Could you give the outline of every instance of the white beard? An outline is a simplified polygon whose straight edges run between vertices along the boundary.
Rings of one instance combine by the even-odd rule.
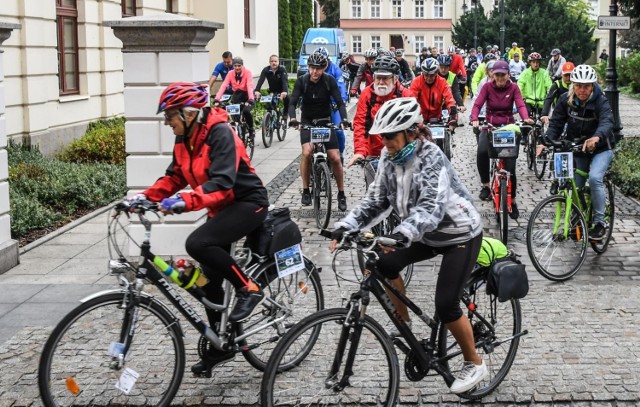
[[[388,95],[392,92],[393,88],[394,87],[388,87],[384,85],[377,85],[379,86],[374,85],[374,93],[378,96],[383,97]]]

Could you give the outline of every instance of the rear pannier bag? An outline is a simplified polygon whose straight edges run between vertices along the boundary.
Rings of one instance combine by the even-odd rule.
[[[289,209],[287,208],[276,208],[270,211],[260,227],[249,234],[244,245],[249,248],[254,252],[262,256],[271,256],[279,251],[300,243],[302,240],[301,233],[296,223],[291,219]]]
[[[503,302],[513,299],[519,299],[526,296],[529,290],[528,277],[524,265],[519,262],[514,254],[510,253],[506,246],[500,240],[489,238],[483,238],[483,240],[477,262],[482,266],[489,268],[487,280],[487,293],[493,295],[497,296],[499,301]]]

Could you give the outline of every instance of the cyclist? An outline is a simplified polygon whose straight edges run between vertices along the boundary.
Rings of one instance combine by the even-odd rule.
[[[429,129],[422,125],[422,114],[415,98],[402,97],[385,102],[376,115],[370,132],[382,135],[384,145],[374,181],[361,203],[344,218],[335,223],[334,237],[339,240],[345,231],[354,231],[366,228],[391,206],[397,211],[402,220],[389,236],[399,242],[403,248],[385,248],[377,260],[377,267],[393,287],[405,294],[405,285],[398,273],[408,265],[443,254],[436,286],[435,299],[436,313],[460,344],[466,363],[450,389],[454,393],[460,393],[471,389],[488,374],[486,365],[475,349],[472,327],[460,308],[459,295],[477,259],[482,239],[482,221],[469,193],[459,178],[454,168],[437,146],[425,139],[429,134]],[[406,305],[394,296],[390,295],[399,318],[411,324]],[[337,242],[333,240],[330,247],[334,251]]]
[[[539,53],[533,52],[528,56],[528,60],[530,67],[524,70],[521,74],[517,83],[528,110],[530,117],[536,111],[542,109],[545,98],[551,86],[551,80],[546,70],[539,69],[542,58]]]
[[[232,66],[232,59],[233,57],[231,51],[225,51],[222,55],[222,61],[215,66],[209,81],[209,89],[211,90],[213,89],[213,85],[217,79],[218,76],[221,76],[223,82]],[[224,93],[229,95],[233,93],[231,86],[229,86],[225,89]]]
[[[224,301],[223,280],[228,279],[236,289],[237,302],[230,315],[230,321],[242,321],[265,298],[261,287],[247,277],[229,253],[231,243],[240,239],[259,227],[266,216],[269,203],[266,189],[252,166],[242,142],[227,123],[227,113],[224,109],[206,107],[208,103],[207,87],[189,82],[176,82],[166,87],[159,98],[158,113],[164,112],[164,124],[171,127],[176,137],[173,153],[173,160],[163,176],[136,198],[145,198],[155,202],[161,201],[161,210],[166,214],[172,214],[209,209],[209,219],[193,231],[185,243],[187,253],[201,264],[203,272],[210,282],[203,287],[208,299],[214,303],[220,304]],[[192,367],[192,372],[198,375],[209,373],[214,366],[234,358],[234,353],[212,349],[207,357]],[[210,325],[215,328],[221,317],[221,313],[206,309]],[[194,190],[173,196],[188,185]]]
[[[290,126],[298,128],[300,123],[296,120],[296,107],[298,100],[302,100],[301,109],[301,122],[305,124],[318,125],[331,123],[331,97],[336,101],[342,121],[343,127],[350,127],[347,117],[346,108],[336,81],[332,76],[325,73],[328,63],[327,57],[318,52],[311,55],[308,59],[309,73],[298,78],[294,86],[289,107]],[[347,210],[346,198],[344,191],[344,174],[339,152],[337,138],[333,131],[330,140],[325,145],[339,192],[337,197],[339,211]],[[300,135],[302,150],[302,158],[300,166],[303,188],[301,203],[306,206],[311,205],[311,197],[309,188],[311,168],[312,147],[310,143],[310,132],[301,130]]]
[[[466,86],[468,78],[467,73],[464,62],[464,59],[459,53],[455,46],[449,46],[448,49],[448,55],[451,59],[450,66],[449,70],[455,74],[458,80],[456,85],[461,96],[463,104],[466,98]]]
[[[413,81],[410,87],[410,90],[417,100],[420,105],[423,118],[425,123],[429,123],[432,119],[439,120],[442,118],[442,111],[443,107],[449,110],[449,124],[450,131],[454,131],[457,121],[457,110],[455,101],[450,87],[445,79],[438,75],[438,69],[439,65],[436,59],[431,58],[425,60],[421,66],[422,74]]]
[[[480,62],[477,55],[476,49],[472,48],[469,52],[467,59],[466,67],[465,68],[467,72],[467,81],[466,85],[467,89],[467,93],[473,97],[473,93],[471,87],[471,81],[468,79],[473,79],[476,70]]]
[[[556,105],[560,96],[568,91],[568,89],[571,84],[571,74],[574,69],[574,64],[571,62],[566,62],[562,68],[562,79],[554,81],[545,99],[543,108],[541,114],[541,120],[545,125],[549,123],[549,114],[551,110],[551,107]]]
[[[493,68],[493,79],[482,87],[474,103],[471,114],[472,125],[478,137],[477,166],[482,185],[479,197],[482,200],[489,200],[491,195],[489,187],[490,176],[489,172],[488,139],[487,134],[478,132],[479,122],[478,117],[481,108],[486,101],[486,121],[494,126],[498,127],[514,123],[513,110],[514,103],[522,119],[529,124],[534,123],[529,118],[524,101],[517,85],[509,80],[509,64],[505,61],[496,61]],[[517,181],[516,174],[516,158],[512,159],[504,159],[505,169],[511,173],[511,184],[512,210],[509,216],[513,219],[519,218],[519,212],[516,202]]]
[[[355,58],[347,52],[344,52],[341,59],[339,63],[339,67],[344,71],[349,72],[349,83],[353,83],[357,74],[360,64],[356,62]]]
[[[480,45],[478,48],[477,46],[477,50],[476,57],[479,65],[483,60],[483,49]]]
[[[409,86],[415,77],[414,73],[411,69],[407,61],[403,57],[404,53],[404,49],[396,49],[395,52],[395,58],[399,65],[399,80],[402,82],[403,86]]]
[[[383,144],[380,136],[369,132],[376,114],[384,102],[395,98],[413,96],[408,88],[403,87],[398,77],[400,68],[395,59],[383,56],[376,58],[373,64],[374,78],[374,83],[364,89],[358,102],[353,124],[354,153],[348,164],[350,166],[368,156],[379,157]]]
[[[255,139],[255,134],[253,118],[251,112],[255,104],[253,90],[254,90],[253,77],[252,72],[243,66],[243,59],[239,57],[235,57],[232,62],[233,64],[233,70],[228,73],[215,98],[215,102],[218,104],[227,86],[231,86],[233,93],[231,97],[231,103],[245,103],[242,113],[249,131],[249,138]]]
[[[428,47],[422,47],[420,54],[417,61],[416,67],[416,71],[418,72],[421,65],[427,58],[431,58],[432,56],[431,52]]]
[[[378,55],[377,49],[373,48],[368,48],[364,54],[365,58],[365,62],[361,64],[359,69],[353,82],[350,91],[350,95],[354,96],[359,92],[360,88],[360,84],[364,79],[365,86],[369,86],[373,81],[373,73],[371,67]]]
[[[552,80],[557,80],[561,79],[562,75],[562,66],[566,63],[566,59],[561,55],[560,49],[554,48],[551,52],[551,58],[548,64],[547,71]]]
[[[515,53],[519,53],[520,55],[520,51],[518,47],[517,42],[513,42],[509,51],[508,56],[508,62],[514,59]]]
[[[615,142],[612,130],[614,123],[613,114],[608,101],[601,89],[597,84],[597,75],[594,69],[587,65],[578,65],[572,72],[570,77],[572,84],[568,91],[559,97],[558,103],[553,112],[545,137],[549,140],[556,140],[560,138],[566,125],[566,136],[568,140],[576,140],[588,137],[583,145],[583,154],[574,154],[575,167],[589,173],[589,182],[591,193],[592,204],[594,208],[594,227],[589,233],[589,239],[597,241],[603,238],[605,231],[605,203],[606,196],[603,179],[606,171],[612,161]],[[575,180],[578,187],[582,188],[585,184],[585,178],[575,173]],[[538,156],[545,146],[539,145],[537,151]]]
[[[513,53],[513,58],[509,62],[510,75],[512,81],[517,82],[522,72],[527,68],[525,63],[521,59],[520,61],[520,56],[519,52]]]
[[[269,65],[262,70],[254,91],[254,95],[256,100],[260,97],[260,91],[265,79],[267,80],[270,94],[278,95],[283,102],[284,105],[283,112],[288,112],[289,101],[288,92],[288,74],[284,66],[279,65],[279,58],[276,54],[269,57]]]
[[[484,55],[483,62],[479,64],[475,72],[471,83],[473,95],[478,95],[478,86],[480,82],[485,76],[486,66],[488,62],[493,61],[497,59],[495,54],[488,52]]]
[[[439,65],[438,70],[438,75],[446,80],[452,92],[452,94],[457,106],[457,111],[464,113],[466,109],[460,92],[460,88],[458,78],[454,73],[450,71],[451,59],[450,55],[439,55],[437,59]]]
[[[485,65],[485,77],[482,78],[479,82],[476,89],[476,98],[485,84],[493,79],[493,70],[494,64],[498,61],[494,60],[489,60]]]

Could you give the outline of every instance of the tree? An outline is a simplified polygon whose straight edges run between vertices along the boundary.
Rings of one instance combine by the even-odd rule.
[[[307,29],[314,26],[313,21],[313,10],[314,12],[313,0],[302,0],[301,6],[302,24],[302,28],[305,33]]]
[[[325,16],[325,20],[320,23],[321,27],[327,27],[336,28],[340,26],[340,9],[339,0],[318,0],[318,4],[319,3]]]
[[[485,14],[484,9],[480,3],[478,3],[477,10],[473,6],[470,11],[464,14],[453,27],[452,40],[455,45],[463,49],[471,49],[474,45],[474,20],[477,15],[477,32],[478,38],[477,45],[484,49],[487,44],[495,42],[492,35],[492,31],[496,28],[490,26],[489,20]],[[490,32],[487,36],[486,32]]]
[[[278,0],[278,24],[279,46],[279,56],[285,58],[290,58],[293,56],[291,44],[292,44],[291,22],[290,17],[288,0]]]
[[[619,30],[618,32],[620,40],[619,39],[618,45],[623,48],[626,48],[638,51],[640,50],[640,30],[634,29],[629,30]],[[640,27],[639,23],[640,19],[636,18],[637,19],[632,19],[632,27]]]
[[[626,16],[630,16],[635,21],[632,21],[633,25],[636,29],[640,29],[640,4],[638,4],[638,0],[618,0],[619,7],[622,14]]]
[[[295,52],[300,50],[301,45],[303,38],[304,32],[302,26],[301,4],[301,0],[289,0],[290,14],[291,24],[292,30],[292,51]]]

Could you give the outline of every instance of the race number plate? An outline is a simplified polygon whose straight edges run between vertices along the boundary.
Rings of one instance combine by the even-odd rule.
[[[445,136],[445,128],[443,127],[432,127],[430,128],[433,140],[438,139],[443,139]]]
[[[327,128],[312,128],[311,130],[311,134],[310,139],[311,143],[316,143],[327,142],[330,140],[331,134],[331,129]]]
[[[276,265],[279,278],[282,278],[294,273],[304,268],[304,263],[300,243],[279,251],[275,253]]]
[[[261,97],[260,100],[261,103],[271,103],[272,101],[272,96],[270,95],[265,95]]]
[[[227,105],[226,108],[227,112],[231,115],[239,115],[241,110],[240,108],[240,104],[233,104],[231,105]]]
[[[564,152],[560,153],[554,153],[555,175],[554,173],[556,179],[568,179],[573,178],[574,174],[573,161],[573,152]]]
[[[516,135],[514,131],[493,131],[493,146],[497,148],[506,147],[516,147]]]

